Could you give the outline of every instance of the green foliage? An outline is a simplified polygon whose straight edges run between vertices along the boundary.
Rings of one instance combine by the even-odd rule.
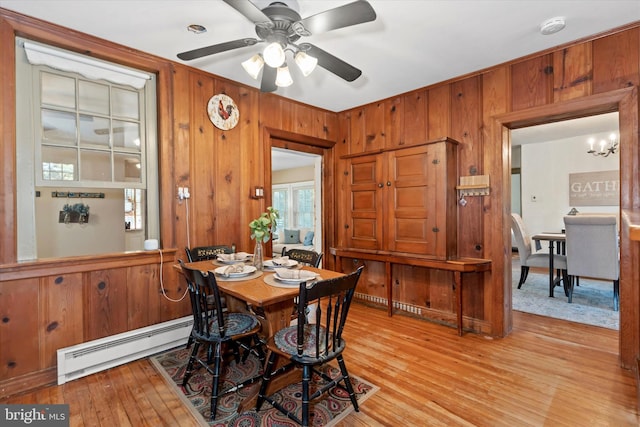
[[[276,221],[279,217],[279,213],[278,210],[272,207],[268,207],[267,212],[263,212],[259,217],[250,222],[249,226],[251,230],[251,238],[265,243],[269,241],[272,235],[276,230]]]

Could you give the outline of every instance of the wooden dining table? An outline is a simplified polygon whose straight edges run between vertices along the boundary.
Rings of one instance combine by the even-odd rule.
[[[266,269],[244,277],[231,277],[227,278],[219,274],[215,275],[218,287],[225,295],[227,308],[231,311],[240,312],[254,312],[264,317],[262,334],[266,337],[274,335],[278,330],[290,326],[294,305],[294,300],[299,294],[299,285],[283,286],[274,286],[266,282],[274,283],[269,276],[273,276],[274,271]],[[293,370],[272,380],[266,393],[271,394],[287,385],[301,381],[301,373],[297,370]],[[212,272],[223,264],[218,261],[207,260],[188,263],[184,265],[205,272]],[[329,270],[305,266],[302,269],[318,273],[318,279],[328,279],[342,276],[345,274]],[[247,397],[241,404],[237,412],[243,412],[256,404],[258,388],[255,393]],[[176,264],[177,269],[181,270],[180,266]]]

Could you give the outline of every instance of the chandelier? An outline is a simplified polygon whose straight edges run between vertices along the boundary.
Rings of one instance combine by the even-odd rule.
[[[287,87],[291,85],[293,81],[286,62],[286,51],[294,51],[289,48],[283,48],[284,43],[276,41],[269,44],[264,50],[262,54],[256,54],[242,63],[243,68],[252,78],[257,79],[265,64],[277,70],[277,74],[275,82],[276,86],[281,87]],[[294,55],[294,60],[305,77],[309,75],[315,68],[318,62],[317,58],[311,56],[302,50],[298,50]]]
[[[590,148],[587,153],[597,156],[607,157],[611,154],[615,154],[617,152],[619,144],[619,138],[615,133],[611,133],[608,140],[602,139],[601,138],[597,151],[595,145],[597,140],[593,137],[588,140]]]

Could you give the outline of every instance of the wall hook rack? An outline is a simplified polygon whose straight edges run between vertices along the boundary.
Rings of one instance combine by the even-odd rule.
[[[456,188],[459,192],[461,197],[472,196],[484,196],[490,194],[489,179],[489,175],[476,175],[472,176],[460,176],[460,185],[456,186]]]

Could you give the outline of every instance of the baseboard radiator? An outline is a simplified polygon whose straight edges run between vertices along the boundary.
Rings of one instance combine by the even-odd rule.
[[[193,325],[193,319],[190,315],[182,318],[169,321],[88,342],[57,350],[57,363],[58,385],[79,378],[166,350],[186,344]]]

